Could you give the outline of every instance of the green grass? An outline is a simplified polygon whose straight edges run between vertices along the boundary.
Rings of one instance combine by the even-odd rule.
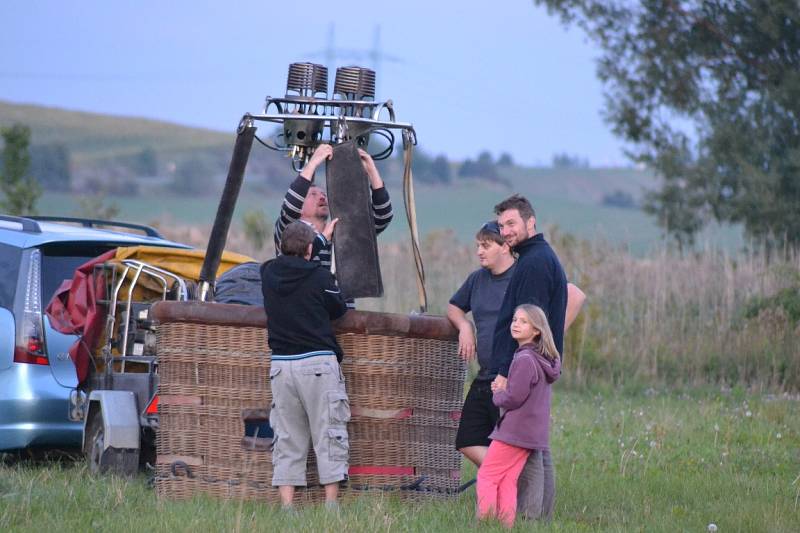
[[[705,531],[709,523],[716,523],[721,531],[800,531],[800,460],[800,415],[797,398],[747,395],[737,388],[724,394],[711,391],[669,392],[652,390],[622,393],[608,389],[591,392],[556,390],[553,412],[552,451],[556,462],[557,492],[555,520],[550,526],[517,523],[516,530],[567,531]],[[21,464],[0,467],[0,531],[236,531],[240,530],[353,531],[416,531],[503,530],[496,523],[478,527],[474,519],[474,488],[452,501],[419,505],[402,503],[389,496],[365,496],[343,505],[340,516],[327,514],[320,508],[308,508],[288,517],[271,505],[254,502],[224,502],[204,498],[186,502],[158,501],[145,476],[129,481],[113,478],[91,478],[82,464]],[[474,468],[464,467],[464,478],[474,476]]]

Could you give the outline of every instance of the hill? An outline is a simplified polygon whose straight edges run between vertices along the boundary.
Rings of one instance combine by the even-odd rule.
[[[7,126],[15,122],[26,124],[32,129],[32,145],[62,144],[68,149],[74,164],[79,165],[92,161],[135,155],[148,148],[160,153],[177,152],[188,150],[229,148],[233,140],[230,134],[146,119],[73,111],[33,105],[18,104],[0,101],[0,126]]]
[[[45,186],[46,192],[39,205],[41,213],[69,215],[81,214],[80,199],[88,192],[102,191],[119,209],[121,218],[140,222],[169,221],[180,224],[211,225],[235,136],[231,133],[218,132],[157,121],[0,102],[0,127],[19,121],[32,127],[32,145],[63,145],[68,152],[72,178],[69,187]],[[449,182],[435,185],[417,181],[417,215],[422,234],[447,228],[460,240],[468,243],[480,223],[492,216],[492,205],[515,191],[531,198],[542,227],[554,227],[582,238],[607,240],[641,253],[661,240],[661,232],[652,219],[636,207],[646,189],[656,186],[651,173],[633,168],[530,168],[513,166],[497,167],[497,179],[491,180],[459,177],[455,171]],[[244,191],[238,203],[236,221],[248,210],[261,210],[270,221],[275,219],[284,191],[293,174],[287,159],[256,144],[252,151]],[[399,158],[378,162],[394,201],[396,219],[381,239],[395,240],[407,237],[407,227],[403,210]],[[699,240],[732,249],[742,243],[740,228],[710,228]],[[633,199],[634,208],[622,208],[604,204],[604,198],[618,191]],[[177,191],[169,184],[183,173],[192,189]],[[143,177],[137,174],[148,154],[152,160],[150,176]],[[460,163],[450,162],[454,170]]]

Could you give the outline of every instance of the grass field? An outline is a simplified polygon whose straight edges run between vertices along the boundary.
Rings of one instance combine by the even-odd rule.
[[[480,223],[493,217],[492,206],[515,191],[526,194],[534,200],[538,218],[545,231],[553,227],[583,239],[596,240],[623,247],[638,255],[642,255],[664,243],[663,237],[653,218],[636,209],[624,209],[600,205],[577,197],[540,195],[536,193],[537,178],[526,185],[522,183],[515,189],[471,181],[450,187],[416,186],[416,212],[421,235],[448,228],[462,243],[470,243]],[[211,228],[219,201],[218,196],[196,197],[183,197],[159,193],[130,197],[108,197],[105,201],[120,207],[119,219],[143,223],[154,223],[162,226],[175,224]],[[276,220],[284,192],[251,191],[242,193],[237,203],[234,226],[240,225],[243,214],[248,211],[261,210],[270,222]],[[45,193],[38,203],[39,214],[74,216],[81,214],[78,196],[61,193]],[[402,193],[398,185],[391,183],[387,186],[393,199],[395,220],[380,237],[381,242],[394,242],[408,240],[409,233],[402,202]],[[736,250],[743,244],[740,228],[712,226],[698,237],[698,242],[717,248]]]
[[[673,392],[649,389],[620,392],[598,389],[591,393],[557,389],[553,406],[552,445],[558,484],[555,520],[550,526],[518,522],[515,530],[570,531],[703,531],[713,522],[720,532],[745,531],[800,531],[800,409],[798,397],[746,395],[742,390]],[[449,502],[420,505],[400,502],[390,495],[366,496],[344,504],[338,516],[315,507],[302,510],[295,516],[287,516],[274,507],[263,503],[202,499],[186,502],[158,501],[144,474],[132,481],[115,478],[92,478],[79,461],[41,464],[17,463],[0,467],[0,531],[264,531],[279,530],[310,531],[502,531],[497,523],[478,527],[474,519],[474,487]],[[474,468],[464,467],[465,480],[474,476]]]

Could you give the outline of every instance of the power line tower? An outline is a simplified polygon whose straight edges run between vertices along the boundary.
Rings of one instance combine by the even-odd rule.
[[[324,50],[319,50],[306,55],[313,57],[324,57],[325,64],[331,72],[335,72],[336,68],[352,61],[368,64],[359,66],[367,66],[376,72],[376,96],[381,94],[379,88],[381,76],[381,68],[384,62],[401,64],[405,62],[402,58],[383,52],[381,44],[381,28],[379,24],[374,27],[372,49],[356,49],[338,48],[335,43],[335,23],[329,23],[326,46]]]

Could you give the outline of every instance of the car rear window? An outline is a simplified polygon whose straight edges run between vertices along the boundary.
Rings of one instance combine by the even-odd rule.
[[[43,306],[47,305],[55,292],[64,280],[72,280],[76,268],[117,246],[106,244],[60,243],[48,245],[42,248],[42,298]]]
[[[0,243],[0,307],[8,309],[12,309],[15,296],[22,250],[16,247]]]

